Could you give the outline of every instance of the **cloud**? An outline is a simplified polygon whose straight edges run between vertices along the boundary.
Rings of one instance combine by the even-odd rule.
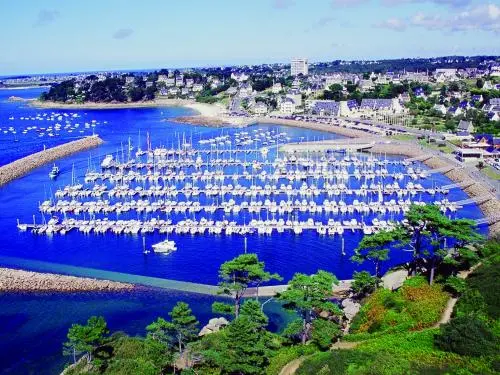
[[[113,33],[113,38],[116,39],[125,39],[132,35],[134,31],[132,29],[128,28],[121,28],[123,29],[119,29]]]
[[[320,29],[329,24],[335,20],[335,17],[327,16],[323,17],[322,16],[319,20],[314,23],[308,28],[304,31],[309,32],[315,30]]]
[[[54,22],[60,15],[58,11],[56,10],[43,9],[38,12],[37,18],[34,24],[35,27],[45,26],[50,24]]]
[[[276,9],[286,9],[296,4],[294,0],[273,0],[273,7]]]
[[[406,21],[399,18],[390,18],[386,20],[377,24],[375,24],[375,27],[391,29],[392,30],[400,32],[405,31],[407,27],[407,23]]]
[[[472,0],[382,0],[382,1],[385,5],[389,5],[391,6],[412,3],[423,3],[428,2],[433,3],[437,5],[443,5],[455,8],[464,7],[470,4]]]
[[[489,32],[500,33],[500,6],[493,4],[483,4],[458,10],[448,16],[436,15],[428,15],[420,12],[408,19],[404,19],[392,18],[379,23],[374,26],[399,31],[403,31],[408,27],[414,27],[423,28],[429,30],[439,30],[451,32],[456,32],[478,30]]]

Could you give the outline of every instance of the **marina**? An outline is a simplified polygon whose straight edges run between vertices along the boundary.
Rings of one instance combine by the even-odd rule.
[[[197,148],[185,134],[177,134],[177,146],[152,148],[148,133],[145,146],[139,143],[136,150],[129,139],[128,145],[96,162],[89,159],[88,168],[81,183],[72,176],[72,183],[58,188],[50,198],[40,203],[41,223],[33,215],[33,223],[17,223],[20,231],[28,230],[37,235],[64,235],[74,230],[85,234],[146,235],[154,233],[184,235],[278,235],[287,232],[298,235],[311,230],[319,235],[341,236],[346,232],[361,231],[364,235],[393,228],[412,204],[421,205],[431,204],[438,205],[443,213],[453,217],[466,205],[475,201],[450,201],[447,197],[452,184],[441,185],[433,180],[433,175],[442,170],[430,170],[421,165],[418,158],[394,160],[382,155],[355,152],[340,148],[340,144],[312,152],[305,148],[300,152],[295,149],[280,148],[278,143],[290,140],[286,133],[259,129],[197,140]],[[277,144],[274,148],[267,147],[269,143]]]

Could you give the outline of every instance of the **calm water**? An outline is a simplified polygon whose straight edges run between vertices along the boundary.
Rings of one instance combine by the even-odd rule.
[[[221,263],[243,252],[244,246],[242,236],[173,236],[179,250],[168,256],[143,256],[142,251],[142,240],[140,236],[84,235],[74,231],[65,236],[35,236],[29,233],[19,233],[16,228],[16,219],[26,222],[40,221],[41,217],[37,209],[39,202],[46,200],[59,188],[71,183],[72,175],[81,182],[91,159],[97,166],[106,154],[116,154],[129,139],[136,146],[140,130],[144,144],[146,131],[150,133],[153,146],[176,144],[183,135],[194,142],[199,139],[237,132],[237,129],[216,129],[183,125],[169,122],[168,118],[189,114],[187,110],[180,108],[161,108],[110,110],[42,110],[28,107],[22,103],[5,101],[11,94],[27,98],[37,96],[42,90],[0,90],[0,165],[34,152],[94,132],[104,138],[105,144],[97,149],[72,156],[57,162],[63,174],[55,181],[50,181],[47,176],[51,166],[42,167],[26,176],[0,188],[0,256],[19,258],[140,275],[212,284],[217,282],[217,270]],[[133,334],[141,334],[146,324],[180,298],[179,293],[167,292],[153,294],[144,292],[129,296],[92,294],[81,296],[46,295],[40,296],[12,295],[0,296],[2,322],[0,365],[6,372],[21,373],[42,368],[48,363],[61,366],[60,344],[69,325],[75,320],[83,321],[93,314],[102,314],[109,320],[112,329],[121,329]],[[307,231],[300,236],[286,234],[269,237],[254,235],[248,236],[248,250],[257,253],[270,271],[280,273],[286,281],[297,271],[312,273],[321,268],[335,273],[340,280],[350,278],[355,270],[370,269],[370,265],[356,266],[348,260],[361,235],[346,232],[344,236],[346,255],[341,254],[341,239],[325,237]],[[260,123],[257,128],[286,132],[294,141],[337,138],[335,135]],[[192,295],[181,295],[192,305],[200,320],[208,320],[211,298]],[[451,183],[445,176],[434,176],[420,182],[426,187]],[[459,212],[460,217],[477,218],[482,215],[475,205],[469,205]],[[383,268],[405,261],[409,253],[391,252],[391,259]],[[453,189],[447,197],[450,201],[467,198],[463,192]],[[148,246],[161,240],[162,236],[154,234],[146,238]],[[48,136],[48,128],[60,123],[60,131],[51,130],[53,137]],[[274,324],[279,325],[281,318],[274,314]]]

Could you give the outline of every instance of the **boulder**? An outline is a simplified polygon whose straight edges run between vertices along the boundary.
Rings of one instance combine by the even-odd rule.
[[[351,321],[354,317],[359,311],[361,307],[362,306],[358,303],[349,298],[342,300],[342,305],[343,311],[345,316],[348,321]]]
[[[209,320],[208,324],[203,327],[200,331],[198,335],[198,336],[202,336],[216,332],[217,332],[222,328],[228,325],[229,323],[226,318],[221,317],[219,318],[213,318]]]

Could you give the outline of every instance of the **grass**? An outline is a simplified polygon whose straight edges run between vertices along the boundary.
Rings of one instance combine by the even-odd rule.
[[[445,146],[439,146],[435,143],[429,143],[425,140],[420,140],[418,143],[423,146],[427,148],[440,151],[444,153],[450,154],[454,151],[453,150],[450,146],[446,144]]]
[[[407,134],[397,134],[395,135],[394,135],[387,137],[394,140],[403,141],[413,141],[417,138],[413,135]]]
[[[485,168],[481,169],[481,172],[492,179],[499,181],[500,179],[500,172],[494,168],[490,166],[486,166]]]
[[[402,332],[412,330],[419,330],[431,326],[440,319],[441,314],[444,309],[449,298],[448,293],[444,292],[442,286],[437,284],[429,285],[424,277],[415,277],[406,281],[402,288],[395,292],[385,289],[379,289],[374,294],[369,297],[358,314],[353,321],[351,327],[351,332],[356,333],[397,332]]]
[[[277,351],[275,356],[270,358],[270,362],[266,370],[266,375],[278,375],[283,367],[290,362],[302,356],[312,354],[318,352],[317,346],[311,345],[300,345],[298,346],[292,346],[284,347]]]

